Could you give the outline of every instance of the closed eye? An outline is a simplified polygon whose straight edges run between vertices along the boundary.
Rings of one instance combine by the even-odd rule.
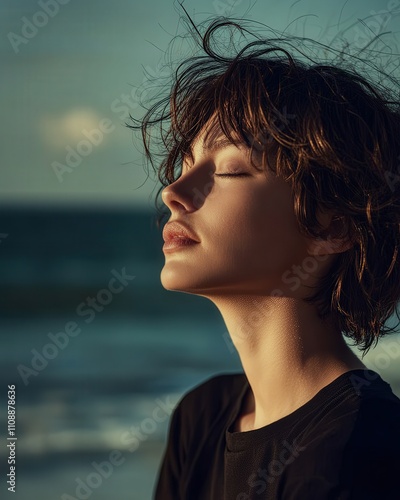
[[[229,173],[217,173],[213,174],[216,176],[223,177],[234,177],[245,176],[249,176],[249,174],[247,173],[233,173],[227,172]]]

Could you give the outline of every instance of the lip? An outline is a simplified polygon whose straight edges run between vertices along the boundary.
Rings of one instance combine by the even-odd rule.
[[[163,251],[174,251],[178,249],[187,248],[200,242],[197,236],[191,229],[184,224],[180,222],[175,221],[171,221],[166,224],[163,230],[163,238],[165,243],[163,247]]]

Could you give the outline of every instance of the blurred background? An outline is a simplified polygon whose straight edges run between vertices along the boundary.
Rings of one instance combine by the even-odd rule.
[[[155,224],[154,198],[158,187],[154,174],[147,175],[139,138],[125,126],[129,113],[138,118],[142,115],[141,101],[161,90],[154,84],[169,76],[165,66],[165,50],[174,36],[185,32],[181,10],[173,0],[127,1],[3,0],[0,7],[1,103],[0,230],[0,350],[1,402],[1,498],[6,498],[7,423],[6,414],[7,384],[15,384],[17,395],[17,492],[13,498],[47,500],[79,498],[129,500],[150,500],[166,437],[169,417],[174,404],[185,391],[214,374],[241,370],[218,310],[203,298],[165,291],[158,280],[164,260],[160,233]],[[331,46],[349,45],[356,51],[368,46],[377,35],[386,51],[399,53],[400,2],[395,0],[287,1],[206,0],[200,3],[190,0],[183,4],[196,23],[220,15],[256,20],[294,35],[312,37]],[[400,337],[395,335],[367,355],[363,362],[383,376],[400,396]],[[186,51],[184,41],[175,47],[175,60]]]

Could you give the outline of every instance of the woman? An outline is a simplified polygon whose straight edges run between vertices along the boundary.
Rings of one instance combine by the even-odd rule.
[[[257,39],[232,56],[220,55],[212,47],[216,32],[241,30],[235,23],[215,21],[201,38],[205,54],[180,65],[170,96],[148,112],[141,126],[150,160],[149,131],[152,124],[160,125],[166,155],[159,169],[163,202],[171,213],[163,231],[165,263],[160,277],[164,288],[199,295],[211,300],[221,313],[242,362],[244,373],[215,376],[186,394],[176,408],[170,423],[168,442],[154,495],[157,500],[340,499],[400,499],[396,475],[400,468],[400,401],[377,373],[368,369],[346,344],[344,335],[366,352],[380,337],[391,331],[384,323],[395,312],[400,296],[399,257],[399,185],[397,174],[400,145],[400,113],[390,99],[354,72],[327,65],[300,62],[280,43]]]

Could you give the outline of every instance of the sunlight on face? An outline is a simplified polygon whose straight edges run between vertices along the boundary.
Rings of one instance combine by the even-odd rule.
[[[248,147],[232,144],[219,132],[207,136],[203,130],[193,145],[193,162],[185,160],[180,178],[163,190],[162,199],[171,212],[170,221],[180,221],[196,234],[200,244],[185,246],[165,255],[165,264],[161,273],[161,282],[166,289],[177,290],[209,297],[222,294],[259,293],[267,294],[278,288],[286,294],[291,291],[282,280],[282,275],[292,266],[300,263],[308,255],[306,239],[300,234],[294,211],[290,185],[267,169],[257,169],[250,163]]]

